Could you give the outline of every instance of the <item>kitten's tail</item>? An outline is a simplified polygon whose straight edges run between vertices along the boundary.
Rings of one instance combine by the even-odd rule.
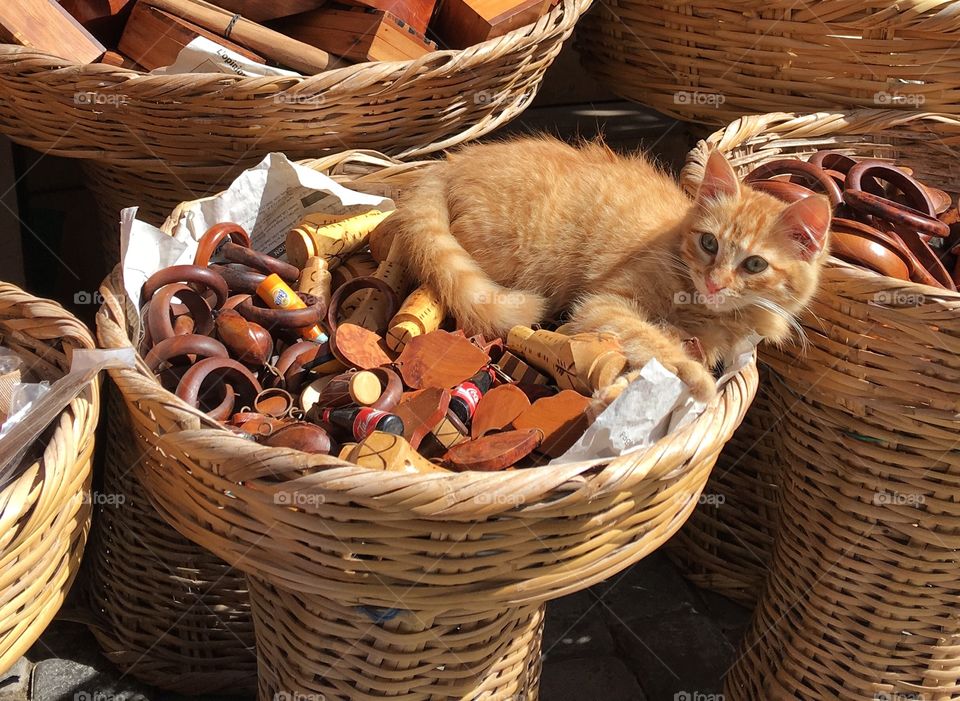
[[[394,232],[394,246],[398,244],[411,273],[434,290],[447,309],[467,332],[488,335],[501,335],[517,324],[529,326],[542,320],[547,305],[544,298],[534,293],[512,290],[495,283],[460,244],[451,232],[445,180],[439,174],[426,177],[410,192],[396,212],[381,225]]]

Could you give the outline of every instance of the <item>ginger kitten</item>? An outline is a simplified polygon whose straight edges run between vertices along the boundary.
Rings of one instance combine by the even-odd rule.
[[[695,201],[689,198],[674,181],[642,156],[621,157],[598,143],[575,148],[552,138],[527,138],[509,142],[467,146],[427,169],[399,204],[398,211],[384,224],[394,231],[412,273],[434,289],[463,327],[471,332],[501,335],[517,324],[532,325],[568,310],[574,330],[616,333],[634,370],[654,357],[684,380],[698,399],[709,400],[717,390],[709,369],[752,332],[778,343],[789,335],[794,315],[802,309],[816,289],[821,267],[826,258],[831,209],[826,197],[814,196],[789,205],[740,183],[729,163],[718,151],[711,154]],[[682,340],[697,337],[706,353],[706,364],[686,354]]]

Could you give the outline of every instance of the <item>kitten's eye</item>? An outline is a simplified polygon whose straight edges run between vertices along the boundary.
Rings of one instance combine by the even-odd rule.
[[[760,273],[768,267],[768,262],[760,256],[751,256],[743,261],[743,268],[751,273]]]
[[[703,250],[711,254],[716,254],[718,250],[719,246],[717,238],[712,233],[703,233],[700,237],[699,242]]]

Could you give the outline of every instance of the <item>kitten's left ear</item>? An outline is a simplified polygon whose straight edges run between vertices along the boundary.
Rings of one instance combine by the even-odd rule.
[[[731,166],[724,156],[718,149],[714,149],[710,154],[705,167],[704,176],[697,195],[697,204],[703,204],[707,201],[715,201],[724,197],[736,197],[739,193],[739,179]]]
[[[817,256],[823,249],[830,226],[832,215],[832,208],[827,197],[820,195],[806,197],[793,203],[784,209],[779,218],[778,224],[781,230],[798,246],[802,260],[810,260]]]

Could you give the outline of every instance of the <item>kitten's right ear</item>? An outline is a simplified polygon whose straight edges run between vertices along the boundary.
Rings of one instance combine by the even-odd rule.
[[[714,149],[710,154],[705,169],[704,176],[699,189],[697,199],[697,204],[703,204],[709,201],[715,201],[724,197],[736,197],[739,193],[739,179],[730,164],[718,149]]]

